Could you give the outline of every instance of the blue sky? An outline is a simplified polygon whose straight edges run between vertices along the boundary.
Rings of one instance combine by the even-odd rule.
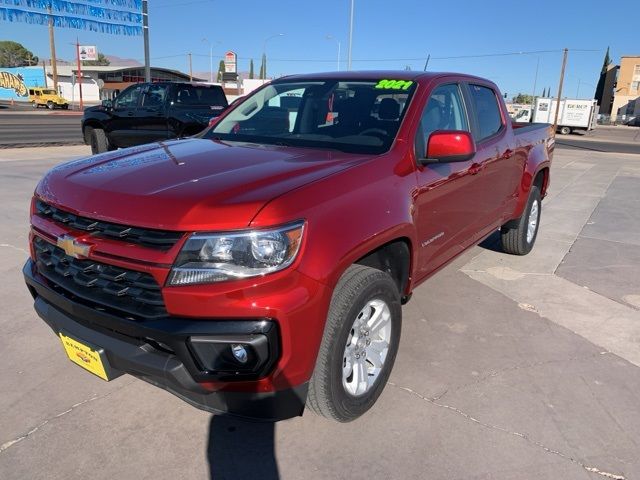
[[[562,47],[570,48],[565,95],[575,96],[579,87],[581,97],[593,94],[605,51],[610,45],[612,58],[617,62],[621,55],[640,54],[640,38],[632,26],[637,23],[637,13],[631,22],[614,22],[604,2],[592,0],[563,2],[544,0],[521,2],[490,0],[467,2],[427,2],[423,0],[356,0],[353,47],[353,69],[404,69],[407,64],[414,70],[422,70],[427,54],[431,54],[430,71],[458,71],[487,77],[495,81],[510,97],[519,92],[529,93],[533,90],[536,65],[539,59],[537,94],[545,87],[557,89]],[[350,0],[295,1],[149,0],[152,65],[188,71],[186,53],[193,52],[193,71],[209,71],[209,45],[201,40],[206,37],[214,44],[214,70],[226,50],[232,49],[239,54],[239,70],[248,70],[249,58],[253,58],[257,71],[265,37],[280,33],[285,35],[268,41],[269,75],[332,70],[337,68],[337,46],[335,40],[327,40],[326,35],[333,35],[342,45],[342,68],[346,68]],[[78,30],[58,29],[56,33],[57,53],[59,58],[73,58],[76,35],[83,44],[95,44],[102,53],[143,60],[142,37],[120,37]],[[47,27],[0,22],[0,39],[18,40],[40,57],[49,57]],[[553,50],[549,53],[458,59],[444,59],[439,57]],[[616,4],[616,12],[638,12],[637,0],[624,0]]]

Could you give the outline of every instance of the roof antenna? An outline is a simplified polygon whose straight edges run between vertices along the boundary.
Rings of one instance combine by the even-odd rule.
[[[430,54],[429,54],[426,61],[423,71],[427,72],[426,71],[430,60]]]

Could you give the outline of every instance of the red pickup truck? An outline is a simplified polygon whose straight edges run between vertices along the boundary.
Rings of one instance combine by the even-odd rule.
[[[500,228],[505,253],[527,255],[535,242],[554,144],[549,125],[529,125],[514,130],[496,84],[481,78],[458,74],[384,71],[300,75],[278,79],[240,101],[197,138],[168,141],[109,152],[59,165],[47,173],[36,188],[31,208],[30,258],[23,271],[38,314],[59,336],[69,359],[107,381],[126,372],[152,383],[205,410],[274,421],[300,415],[305,407],[337,421],[351,421],[369,410],[383,390],[395,360],[401,334],[402,308],[416,287],[463,252]]]

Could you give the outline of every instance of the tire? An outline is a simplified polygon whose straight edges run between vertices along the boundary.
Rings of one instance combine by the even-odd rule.
[[[32,102],[32,106],[35,110],[36,109],[40,106],[35,102],[36,101]]]
[[[340,422],[348,422],[356,419],[371,408],[385,387],[396,357],[401,333],[402,312],[399,292],[392,278],[385,272],[361,265],[351,265],[341,277],[334,291],[314,371],[309,386],[307,405],[315,413]],[[378,317],[384,326],[376,332],[366,322],[368,315],[373,313],[369,322]],[[351,376],[347,374],[349,367],[344,365],[346,356],[351,359]],[[365,374],[366,382],[356,382],[358,372]],[[376,369],[369,358],[376,358],[381,367]],[[358,351],[366,352],[359,361],[355,359]],[[375,354],[386,346],[386,352]],[[364,368],[357,368],[356,362]]]
[[[110,150],[108,140],[105,133],[103,129],[95,128],[90,131],[91,146],[92,154],[96,154],[106,152]]]
[[[531,251],[536,240],[541,216],[541,195],[538,186],[532,186],[525,210],[520,218],[510,222],[501,228],[501,236],[503,251],[510,254],[519,255],[526,255]],[[532,226],[529,221],[536,221]],[[531,225],[532,230],[528,229]]]
[[[48,109],[53,110],[54,110],[55,106],[55,104],[51,102],[47,102],[47,105],[46,105]]]
[[[562,135],[566,135],[570,134],[572,130],[571,129],[570,127],[565,126],[560,128],[560,132]]]

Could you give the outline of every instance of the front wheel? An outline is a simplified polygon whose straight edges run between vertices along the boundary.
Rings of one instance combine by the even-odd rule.
[[[385,272],[361,265],[352,265],[343,275],[335,288],[314,372],[310,381],[307,406],[317,414],[342,422],[348,422],[356,419],[372,407],[386,385],[396,357],[400,339],[402,315],[399,292],[392,278]]]
[[[56,105],[52,102],[48,102],[47,104],[47,108],[51,110],[54,110],[55,106]]]
[[[502,227],[501,232],[501,237],[503,250],[507,253],[518,255],[525,255],[529,253],[533,247],[537,236],[541,214],[541,195],[538,186],[532,186],[530,192],[526,208],[521,217],[513,221]]]
[[[109,147],[109,143],[104,130],[99,128],[93,128],[90,133],[91,146],[92,154],[96,154],[106,152],[110,149]]]

